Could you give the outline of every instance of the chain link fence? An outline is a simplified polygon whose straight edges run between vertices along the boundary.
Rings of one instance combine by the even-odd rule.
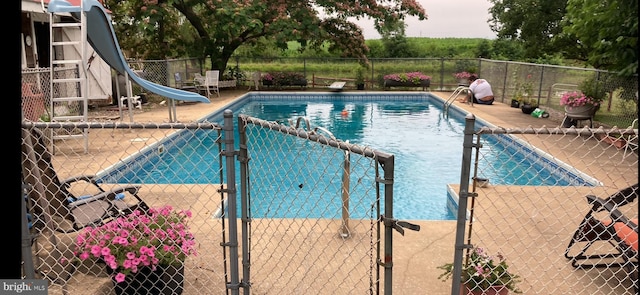
[[[509,272],[520,277],[511,281],[525,294],[637,294],[638,275],[637,244],[637,219],[638,213],[637,186],[638,178],[637,129],[577,129],[519,128],[509,129],[484,127],[474,132],[474,118],[467,120],[466,155],[463,165],[463,183],[456,189],[460,192],[456,241],[457,268],[461,270],[473,247],[480,247],[495,258],[501,255],[506,259]],[[589,195],[604,199],[623,215],[635,221],[635,232],[631,229],[618,238],[613,227],[599,227],[600,220],[617,223],[622,227],[621,220],[589,200]],[[607,198],[636,184],[635,191],[625,193],[629,201],[615,203]],[[458,294],[457,289],[474,280],[483,280],[462,275],[463,279],[454,280],[451,294]],[[504,168],[512,170],[513,175],[498,175],[494,172]],[[547,171],[561,172],[565,177],[555,178]],[[497,264],[486,271],[499,272]],[[591,256],[590,260],[584,258],[585,254]]]
[[[334,139],[329,131],[310,127],[304,120],[287,125],[239,115],[237,135],[229,123],[124,123],[102,122],[70,123],[44,123],[22,122],[25,130],[42,130],[43,138],[23,136],[23,174],[28,212],[27,247],[33,257],[32,275],[51,280],[50,294],[111,294],[114,286],[104,264],[89,259],[75,263],[73,249],[77,235],[68,211],[69,197],[92,196],[100,192],[86,193],[94,184],[69,187],[70,195],[60,193],[61,187],[53,179],[67,180],[76,175],[95,175],[95,179],[107,192],[137,185],[136,193],[151,208],[167,205],[193,212],[189,224],[196,238],[198,255],[186,257],[184,267],[184,294],[218,294],[249,289],[258,294],[302,293],[392,293],[392,272],[393,253],[403,253],[402,241],[391,246],[392,231],[415,226],[391,219],[393,183],[393,155]],[[526,294],[633,294],[637,281],[637,257],[625,254],[603,267],[574,267],[570,258],[565,257],[572,238],[591,209],[587,194],[605,198],[636,183],[638,178],[638,128],[552,128],[477,128],[468,119],[461,183],[449,185],[459,196],[460,209],[455,249],[460,264],[465,251],[471,244],[505,256],[512,271],[520,276],[518,287]],[[71,140],[52,140],[49,134],[88,128],[91,144],[86,152],[80,142]],[[602,238],[590,251],[612,253],[624,246],[610,235],[595,235]],[[637,199],[617,209],[630,219],[638,218]],[[420,269],[424,276],[437,276],[433,270]],[[451,290],[454,295],[461,282],[453,280]],[[483,185],[473,179],[488,179],[488,185]],[[351,174],[346,178],[344,171],[348,164]],[[420,222],[425,232],[430,222]],[[510,172],[505,175],[495,174],[497,170]]]
[[[59,186],[47,184],[38,191],[38,180],[51,182],[53,175],[37,175],[33,171],[52,169],[61,180],[76,175],[95,175],[109,190],[140,183],[139,196],[151,207],[169,204],[176,208],[192,210],[190,224],[198,243],[198,255],[188,257],[185,263],[185,294],[218,294],[249,287],[259,294],[311,292],[325,290],[329,293],[391,293],[392,277],[382,277],[382,270],[390,272],[391,265],[385,264],[391,247],[381,246],[398,222],[384,219],[385,201],[392,200],[390,184],[379,170],[381,161],[389,156],[332,139],[329,133],[300,122],[296,128],[245,117],[239,135],[221,136],[227,130],[216,124],[105,123],[101,122],[69,123],[41,123],[23,122],[23,128],[43,130],[44,138],[36,144],[51,151],[51,163],[43,162],[44,156],[30,157],[28,151],[23,151],[24,178],[32,184],[26,186],[30,225],[28,243],[33,254],[33,274],[54,282],[50,289],[52,294],[111,294],[113,287],[104,265],[88,262],[72,263],[75,232],[62,233],[54,229],[73,226],[64,215],[44,217],[48,207],[54,213],[65,207],[66,196],[59,197]],[[467,199],[460,216],[464,226],[457,231],[456,257],[463,257],[465,248],[474,245],[505,256],[512,271],[522,277],[517,286],[526,294],[633,294],[637,283],[637,261],[624,250],[617,261],[604,261],[605,267],[573,267],[571,258],[565,256],[574,235],[591,209],[587,195],[605,198],[636,183],[638,178],[638,131],[635,123],[620,123],[623,127],[531,129],[481,128],[468,134],[477,137],[464,145],[470,157],[463,164],[468,170],[460,184],[451,186],[460,196],[460,202]],[[92,143],[87,153],[80,142],[71,140],[53,140],[47,135],[63,130],[88,129]],[[588,249],[597,253],[613,253],[624,246],[610,235],[598,235],[603,242]],[[192,150],[212,150],[212,155],[193,157],[168,152],[184,142],[192,142]],[[342,187],[346,180],[343,173],[347,157],[350,171],[349,209],[346,213]],[[224,161],[238,156],[240,171],[229,179]],[[632,203],[617,209],[632,220],[638,216],[637,197]],[[238,191],[239,196],[237,218],[228,218],[229,198]],[[168,163],[194,167],[192,175],[173,175]],[[327,202],[313,202],[305,196],[319,192]],[[72,192],[76,196],[86,196],[86,186]],[[330,217],[326,219],[310,214],[317,209]],[[471,181],[478,178],[489,179],[487,186]],[[242,275],[232,272],[233,267],[243,267]],[[23,111],[34,108],[26,104],[23,90]],[[455,295],[460,285],[454,281],[451,290]],[[506,175],[495,175],[496,170],[513,171]],[[232,151],[233,142],[241,142],[237,152]],[[527,163],[525,171],[516,170],[520,163]],[[483,62],[481,74],[492,69]],[[549,171],[562,175],[559,179],[548,175]],[[501,64],[497,63],[494,72],[500,73]],[[393,169],[393,164],[386,163],[384,169]],[[278,156],[274,158],[266,156],[270,151]],[[237,185],[226,186],[232,178]],[[244,242],[234,243],[234,235]],[[228,222],[237,219],[239,227]],[[29,146],[24,136],[22,146]],[[521,72],[529,75],[529,67]]]
[[[308,121],[300,123],[299,128],[240,115],[240,135],[242,148],[240,153],[248,183],[241,191],[246,191],[246,206],[249,210],[243,218],[250,217],[249,229],[251,236],[250,255],[252,290],[258,294],[281,294],[320,293],[331,294],[364,292],[374,294],[381,292],[378,262],[380,258],[380,226],[377,221],[381,213],[382,202],[392,196],[381,196],[376,185],[377,177],[388,178],[388,172],[378,172],[378,165],[386,166],[385,171],[393,168],[393,158],[369,148],[364,148],[336,140],[329,131],[311,127]]]
[[[381,256],[392,257],[391,247],[381,245],[391,242],[382,238],[380,220],[386,220],[390,229],[394,220],[384,218],[384,201],[392,199],[390,183],[384,181],[389,169],[393,169],[393,156],[340,141],[325,130],[288,126],[244,116],[240,121],[239,173],[235,169],[233,128],[207,123],[180,124],[176,123],[28,123],[23,124],[23,175],[28,226],[25,233],[33,259],[26,265],[25,274],[51,281],[50,294],[110,294],[115,286],[105,262],[98,259],[82,259],[76,245],[86,226],[95,227],[138,209],[166,207],[191,211],[189,226],[195,237],[197,255],[187,257],[184,264],[182,288],[185,294],[236,294],[241,289],[259,294],[273,294],[323,291],[327,293],[391,292],[391,277],[380,279],[386,266]],[[92,143],[87,153],[77,141],[52,140],[50,134],[64,130],[89,129]],[[180,286],[176,277],[167,279],[167,285]]]
[[[32,251],[32,273],[25,272],[26,277],[30,275],[51,281],[48,294],[113,294],[113,285],[105,263],[95,259],[80,260],[74,253],[76,240],[83,225],[96,226],[101,222],[93,223],[95,218],[105,212],[104,220],[108,221],[126,212],[124,202],[130,205],[136,203],[136,195],[149,207],[154,208],[169,205],[178,210],[191,210],[192,216],[188,221],[197,242],[197,255],[187,257],[184,264],[184,294],[221,294],[225,292],[229,274],[228,265],[229,249],[222,247],[228,240],[224,218],[214,218],[213,213],[219,208],[227,194],[222,191],[221,164],[210,166],[207,175],[209,182],[201,183],[151,181],[141,184],[139,180],[110,181],[104,174],[111,168],[125,164],[115,173],[124,178],[126,171],[135,171],[132,176],[139,177],[151,173],[150,177],[160,175],[163,168],[159,164],[177,160],[167,152],[173,142],[169,141],[164,145],[158,142],[175,137],[180,132],[180,138],[191,138],[202,148],[211,149],[212,153],[221,154],[218,146],[209,141],[220,137],[220,127],[209,123],[187,125],[183,124],[121,124],[93,122],[89,123],[37,123],[39,127],[27,126],[23,131],[23,176],[29,225],[26,241]],[[50,134],[89,128],[91,143],[86,154],[79,140],[51,140]],[[140,159],[134,159],[133,154],[143,158],[155,156],[162,160],[145,166],[128,166],[142,163]],[[90,200],[104,192],[112,192],[85,207],[82,200]],[[204,159],[192,160],[208,166]],[[203,139],[201,133],[207,133]],[[29,265],[27,258],[25,267]]]
[[[49,68],[35,68],[33,69],[24,69],[21,77],[22,93],[21,99],[22,103],[23,116],[27,119],[33,121],[49,121],[52,116],[51,109],[53,108],[58,116],[81,115],[83,106],[76,102],[56,102],[53,106],[51,103],[51,77],[51,73]],[[57,97],[62,96],[74,97],[79,95],[80,91],[80,86],[78,82],[77,87],[62,87],[59,85],[54,85],[54,93]],[[57,79],[74,78],[78,78],[78,69],[73,67],[58,67],[55,73]]]
[[[454,73],[465,71],[474,72],[491,83],[497,101],[510,104],[512,99],[522,98],[535,101],[539,107],[555,116],[564,116],[564,106],[560,106],[560,98],[565,92],[578,90],[582,83],[601,83],[607,96],[595,116],[596,126],[602,126],[606,128],[631,126],[633,120],[637,118],[638,100],[638,78],[621,78],[615,73],[595,69],[483,59],[423,58],[371,58],[365,72],[366,90],[384,90],[384,75],[414,72],[421,72],[432,77],[429,91],[454,91],[459,85]],[[362,68],[357,59],[338,58],[260,58],[236,57],[227,64],[243,79],[237,82],[237,86],[252,86],[251,73],[288,72],[298,72],[304,74],[310,88],[324,88],[336,81],[346,81],[346,88],[355,89],[355,80],[358,69]],[[146,75],[157,78],[154,82],[175,87],[174,74],[178,73],[188,81],[192,81],[195,73],[202,74],[203,65],[196,58],[164,61],[130,61],[130,63],[144,69]]]
[[[606,128],[631,126],[637,117],[638,101],[638,77],[628,78],[620,77],[615,73],[594,69],[482,59],[422,58],[384,59],[370,59],[365,72],[366,90],[384,90],[384,76],[390,74],[408,73],[418,71],[431,76],[430,91],[454,91],[458,86],[458,81],[453,74],[463,71],[471,71],[490,81],[497,101],[508,104],[523,93],[525,99],[534,101],[543,109],[555,117],[563,117],[565,107],[560,105],[560,98],[565,92],[578,90],[582,83],[601,83],[607,96],[595,116],[595,127],[602,126]],[[362,68],[357,59],[333,58],[259,58],[236,57],[229,62],[228,67],[240,81],[236,81],[235,87],[254,87],[253,73],[265,74],[269,72],[298,72],[304,74],[308,82],[308,88],[327,88],[332,82],[344,80],[347,88],[355,89],[355,80],[358,70]],[[196,74],[203,74],[206,67],[202,59],[189,58],[166,60],[129,60],[129,65],[143,78],[162,85],[180,88],[180,83],[176,83],[175,74],[178,73],[182,82],[193,83]],[[23,70],[23,85],[28,84],[36,95],[29,94],[28,87],[23,86],[23,106],[25,115],[30,119],[37,118],[46,113],[32,102],[38,93],[42,93],[45,99],[49,97],[47,69]],[[133,96],[146,92],[134,83]]]

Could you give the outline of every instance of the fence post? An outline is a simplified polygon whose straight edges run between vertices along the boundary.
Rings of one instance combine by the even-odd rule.
[[[444,59],[442,56],[440,59],[440,78],[439,89],[444,89]]]
[[[505,103],[505,99],[507,99],[507,101],[511,101],[508,98],[510,97],[507,91],[507,85],[508,79],[509,73],[508,75],[509,67],[509,63],[505,63],[505,69],[504,73],[505,73],[503,81],[503,86],[502,97],[501,101]]]
[[[456,295],[460,294],[462,267],[463,250],[472,246],[464,244],[464,239],[466,220],[467,203],[469,195],[468,189],[469,185],[472,149],[474,146],[473,142],[475,123],[475,116],[472,114],[468,114],[465,118],[465,126],[463,144],[463,152],[461,172],[458,206],[456,232],[454,258],[454,265],[452,277],[452,290],[451,295]]]
[[[538,88],[538,97],[537,101],[538,106],[542,105],[540,103],[542,92],[543,83],[544,75],[544,71],[545,67],[543,65],[541,68],[540,76],[540,80]],[[548,101],[546,104],[548,105]]]
[[[229,241],[227,245],[229,248],[230,281],[226,288],[231,289],[231,294],[238,295],[240,286],[239,282],[238,255],[238,237],[236,193],[235,174],[234,130],[233,115],[232,110],[224,110],[224,123],[223,127],[224,133],[224,149],[223,153],[226,159],[227,181],[227,200],[228,204],[227,209],[229,228]],[[223,189],[221,193],[226,192]]]
[[[384,223],[384,256],[383,260],[384,270],[384,294],[392,295],[393,287],[393,231],[394,229],[391,223],[385,220],[393,220],[394,217],[393,212],[393,188],[395,157],[392,155],[382,161],[379,157],[377,160],[382,162],[384,182]]]
[[[251,265],[249,247],[250,249],[249,238],[249,226],[251,221],[248,212],[249,208],[248,201],[248,163],[249,159],[247,146],[246,123],[247,122],[238,117],[238,126],[239,142],[238,161],[240,164],[240,191],[242,230],[242,247],[243,259],[242,263],[243,267],[243,280],[242,284],[244,288],[244,294],[249,295],[250,293],[251,282],[250,277],[250,267]]]

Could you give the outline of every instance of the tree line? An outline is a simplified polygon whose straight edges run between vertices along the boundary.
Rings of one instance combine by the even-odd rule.
[[[224,71],[230,58],[235,55],[268,57],[296,55],[322,57],[328,56],[358,58],[364,65],[369,57],[480,57],[551,64],[572,63],[617,72],[624,76],[637,75],[638,1],[630,0],[491,0],[489,25],[497,36],[496,40],[441,38],[407,38],[404,33],[404,17],[411,16],[429,20],[427,13],[416,0],[366,1],[329,1],[269,0],[260,1],[238,0],[207,1],[203,0],[105,0],[105,6],[110,10],[121,46],[128,57],[142,59],[161,59],[187,57],[207,58],[212,69]],[[360,28],[348,20],[361,17],[373,18],[375,28],[382,37],[378,40],[365,40]]]

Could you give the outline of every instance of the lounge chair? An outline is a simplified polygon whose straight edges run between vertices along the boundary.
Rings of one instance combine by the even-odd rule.
[[[592,207],[586,215],[575,232],[565,251],[565,257],[571,261],[572,265],[577,268],[621,267],[631,279],[637,291],[638,275],[638,219],[636,215],[633,219],[627,217],[618,209],[638,199],[638,183],[619,191],[605,199],[590,195],[586,196],[587,201]]]
[[[72,232],[77,231],[87,226],[97,226],[105,223],[119,216],[130,214],[137,209],[146,211],[150,208],[138,195],[139,186],[133,185],[119,185],[109,189],[98,183],[91,175],[80,175],[60,181],[52,165],[52,157],[47,145],[43,132],[37,129],[22,129],[23,138],[22,145],[23,181],[27,189],[28,209],[34,220],[34,226],[45,225],[58,232]],[[79,187],[84,191],[80,194],[73,194]]]

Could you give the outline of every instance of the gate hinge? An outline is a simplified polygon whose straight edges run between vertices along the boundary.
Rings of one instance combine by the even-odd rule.
[[[233,150],[229,151],[223,150],[221,153],[222,155],[227,156],[235,156],[239,155],[239,151],[237,150]]]
[[[466,197],[469,198],[474,198],[478,196],[478,193],[476,192],[467,192]]]
[[[385,226],[390,226],[404,236],[404,228],[411,230],[417,231],[421,230],[419,225],[410,223],[405,221],[398,221],[397,219],[387,218],[383,216],[385,215],[381,215],[381,218]]]

